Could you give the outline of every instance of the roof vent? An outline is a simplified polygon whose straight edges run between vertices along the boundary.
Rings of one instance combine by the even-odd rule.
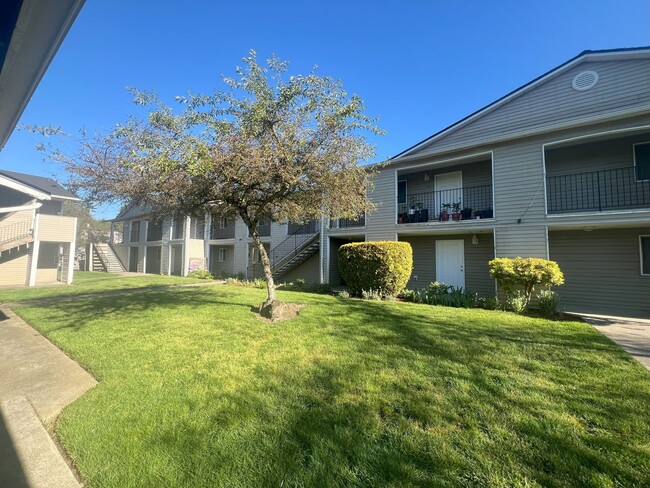
[[[595,86],[599,79],[598,73],[594,71],[583,71],[575,76],[572,82],[572,86],[575,90],[580,91],[585,91]]]

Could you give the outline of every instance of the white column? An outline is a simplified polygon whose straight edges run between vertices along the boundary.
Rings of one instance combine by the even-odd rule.
[[[74,260],[76,252],[76,236],[78,220],[75,218],[73,229],[73,234],[72,240],[69,244],[68,269],[66,280],[66,282],[68,285],[72,283],[73,279],[74,267]]]
[[[185,217],[183,247],[183,268],[180,276],[188,276],[190,258],[189,251],[189,247],[191,224],[191,219],[189,216]]]
[[[40,218],[40,214],[36,213],[34,220],[33,235],[34,241],[33,239],[32,256],[30,266],[28,281],[28,286],[32,287],[36,285],[36,277],[38,266],[38,258],[40,247],[39,234]]]

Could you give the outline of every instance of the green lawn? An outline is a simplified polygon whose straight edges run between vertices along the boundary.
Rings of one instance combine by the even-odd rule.
[[[126,276],[118,274],[76,271],[74,275],[74,282],[70,285],[57,285],[38,287],[25,287],[4,289],[0,288],[0,303],[7,302],[18,302],[28,300],[36,300],[59,297],[69,297],[91,293],[110,292],[132,289],[175,285],[195,283],[202,280],[183,277],[155,275]]]
[[[472,486],[650,486],[650,375],[619,348],[583,323],[547,321],[505,313],[390,302],[370,302],[279,290],[279,299],[307,304],[296,320],[275,325],[261,322],[251,310],[264,299],[264,290],[216,285],[211,287],[163,289],[144,294],[89,298],[20,309],[16,311],[93,373],[101,383],[63,412],[55,429],[89,487]]]

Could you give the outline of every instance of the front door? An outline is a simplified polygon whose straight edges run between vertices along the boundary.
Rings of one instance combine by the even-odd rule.
[[[460,204],[460,208],[462,208],[462,171],[456,171],[458,172],[453,172],[435,175],[434,182],[435,197],[435,209],[436,215],[439,215],[441,211],[447,205]]]
[[[464,240],[436,240],[436,281],[457,287],[465,288],[464,261]]]

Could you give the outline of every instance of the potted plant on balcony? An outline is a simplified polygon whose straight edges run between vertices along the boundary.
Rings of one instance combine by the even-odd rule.
[[[468,207],[466,207],[461,210],[461,216],[462,220],[466,220],[471,219],[472,209]]]
[[[460,202],[456,202],[451,205],[452,212],[451,216],[453,221],[458,221],[461,219],[460,206]]]
[[[441,211],[439,216],[439,220],[444,222],[449,221],[449,211],[451,207],[451,204],[447,203],[441,205]]]
[[[421,202],[417,202],[417,213],[416,211],[417,218],[417,222],[428,222],[428,209],[424,209],[423,207],[423,203]]]
[[[408,212],[408,218],[407,222],[410,223],[416,222],[416,209],[415,204],[411,204],[409,207]]]
[[[474,216],[476,220],[480,220],[482,218],[483,212],[479,210],[478,210],[474,212]]]

